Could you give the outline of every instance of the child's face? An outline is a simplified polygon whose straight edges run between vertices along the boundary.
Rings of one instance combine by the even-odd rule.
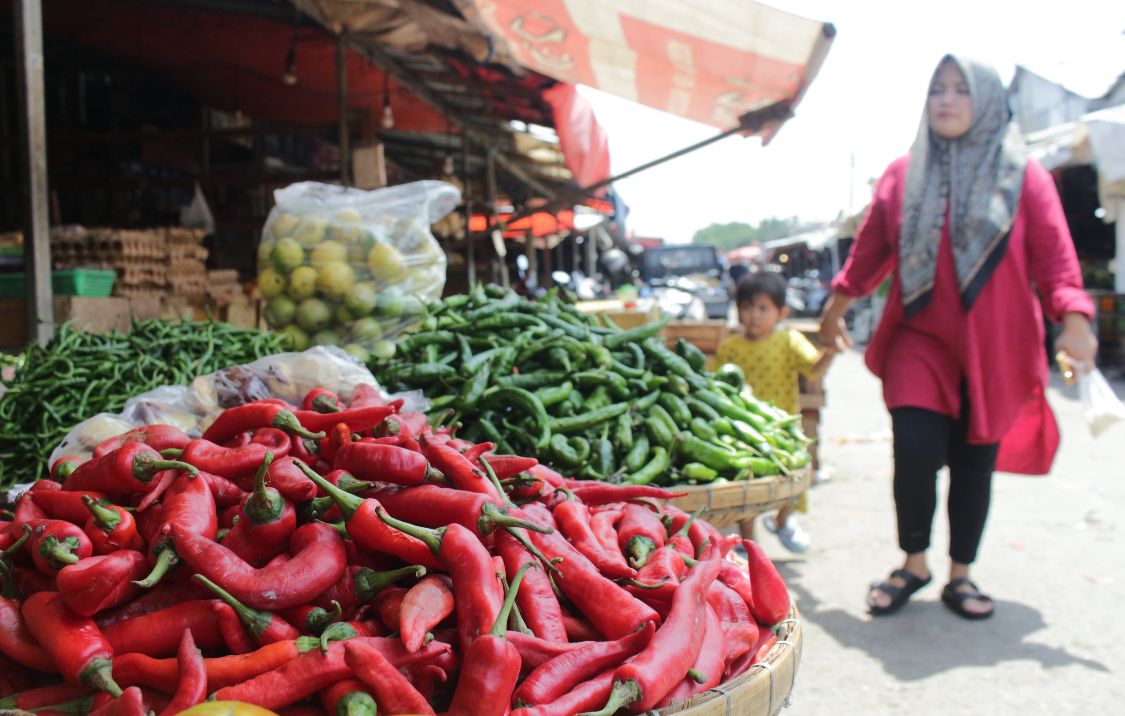
[[[747,337],[757,340],[765,338],[772,334],[777,325],[788,314],[788,307],[778,308],[766,294],[758,294],[748,303],[740,304],[738,310],[740,323]]]

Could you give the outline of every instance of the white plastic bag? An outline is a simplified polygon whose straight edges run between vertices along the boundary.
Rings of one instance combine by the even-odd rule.
[[[370,356],[390,358],[396,337],[425,317],[425,304],[440,297],[446,279],[446,258],[429,227],[460,204],[460,191],[450,183],[428,180],[371,191],[313,182],[296,183],[274,193],[276,203],[264,225],[258,255],[259,289],[266,301],[264,316],[270,328],[287,335],[292,349],[301,350],[309,345],[337,345],[364,361]]]
[[[1095,368],[1087,372],[1081,372],[1077,384],[1085,418],[1092,434],[1096,437],[1114,423],[1125,418],[1125,408],[1099,369]]]
[[[181,226],[185,228],[197,228],[202,229],[207,233],[214,233],[215,225],[213,214],[203,194],[200,184],[195,182],[193,201],[180,209]]]

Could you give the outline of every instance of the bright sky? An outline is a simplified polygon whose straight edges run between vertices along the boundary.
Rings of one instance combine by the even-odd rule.
[[[928,81],[938,59],[946,52],[962,52],[994,64],[1007,82],[1018,63],[1087,94],[1103,93],[1125,66],[1125,3],[1120,0],[1068,0],[1062,4],[1004,0],[946,0],[934,4],[883,0],[771,0],[767,3],[802,16],[833,23],[838,33],[823,66],[795,113],[767,148],[755,138],[732,137],[616,184],[630,211],[628,227],[639,236],[662,237],[671,242],[689,241],[694,231],[713,222],[742,221],[753,224],[772,216],[827,222],[849,207],[850,200],[859,208],[870,198],[869,180],[878,177],[889,162],[907,151],[920,121]],[[612,168],[616,174],[714,135],[715,129],[583,87],[610,138]]]

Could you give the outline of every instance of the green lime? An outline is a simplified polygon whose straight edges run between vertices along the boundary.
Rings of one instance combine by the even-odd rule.
[[[258,282],[258,286],[261,293],[264,298],[272,298],[279,295],[284,291],[286,284],[286,280],[284,276],[273,268],[267,268],[259,275]]]
[[[322,217],[313,215],[304,215],[294,230],[293,237],[305,248],[310,249],[324,241],[327,227],[327,220]]]
[[[395,287],[389,287],[379,292],[376,302],[376,311],[381,315],[387,317],[397,317],[402,315],[405,305],[405,297],[401,290]]]
[[[275,244],[271,252],[271,259],[275,268],[283,274],[288,274],[304,263],[305,258],[304,251],[301,246],[294,238],[282,238]]]
[[[293,271],[289,278],[289,283],[287,292],[289,296],[295,300],[300,300],[312,297],[316,291],[318,275],[316,269],[308,266],[300,266]]]
[[[362,264],[367,269],[367,261],[370,251],[376,243],[374,236],[370,231],[360,228],[354,237],[350,237],[347,242],[348,248],[348,262],[357,267]]]
[[[315,268],[320,268],[329,263],[346,262],[347,258],[347,247],[338,241],[328,240],[321,243],[311,250],[309,258],[309,264]]]
[[[285,343],[290,350],[297,351],[302,351],[309,347],[309,338],[306,332],[295,324],[289,324],[279,331],[279,334],[283,336]]]
[[[395,352],[395,344],[387,340],[383,339],[375,342],[370,350],[373,357],[382,360],[388,360],[394,356]]]
[[[345,304],[339,304],[333,312],[334,325],[339,326],[349,326],[352,322],[356,320],[356,316],[352,314]]]
[[[283,294],[272,297],[268,302],[264,311],[264,315],[268,324],[274,328],[279,328],[291,324],[294,318],[297,305],[291,298]]]
[[[370,282],[360,282],[353,285],[348,291],[345,297],[345,304],[350,312],[357,317],[368,315],[374,309],[377,302],[377,292],[374,284]]]
[[[359,345],[354,343],[350,343],[344,346],[344,351],[358,360],[362,363],[366,364],[370,357],[369,353],[366,349]]]
[[[329,330],[320,330],[311,337],[311,343],[314,345],[329,345],[336,346],[340,345],[340,338],[337,333]]]
[[[371,249],[368,255],[368,264],[371,272],[376,279],[381,282],[392,282],[398,280],[405,273],[405,264],[403,256],[397,249],[390,245],[377,243]]]
[[[280,239],[291,235],[299,222],[298,218],[294,215],[283,211],[274,221],[271,227],[271,231],[275,239]]]
[[[353,338],[358,341],[367,342],[381,338],[383,334],[382,326],[373,318],[365,317],[354,322],[351,327],[351,333]]]
[[[354,272],[348,264],[341,262],[333,262],[322,265],[317,271],[317,287],[322,294],[333,299],[343,299],[354,282]]]
[[[310,333],[314,333],[327,327],[331,319],[331,311],[327,303],[317,298],[306,298],[299,303],[296,309],[294,319],[301,328]]]

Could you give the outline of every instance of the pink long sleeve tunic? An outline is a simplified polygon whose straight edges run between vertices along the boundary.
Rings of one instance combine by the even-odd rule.
[[[1043,393],[1048,378],[1042,311],[1057,322],[1065,312],[1076,312],[1092,317],[1094,306],[1082,287],[1081,274],[1064,214],[1051,175],[1034,160],[1028,162],[1019,205],[1004,256],[967,313],[959,295],[947,223],[941,242],[930,304],[908,321],[904,316],[897,266],[904,183],[909,156],[893,161],[879,182],[870,210],[859,229],[849,260],[833,282],[835,292],[856,297],[869,294],[891,273],[892,282],[882,320],[866,352],[866,364],[882,381],[887,408],[920,407],[956,418],[962,414],[962,385],[968,398],[968,442],[976,444],[1002,443],[996,469],[1034,475],[1048,472],[1058,445],[1058,428]]]

